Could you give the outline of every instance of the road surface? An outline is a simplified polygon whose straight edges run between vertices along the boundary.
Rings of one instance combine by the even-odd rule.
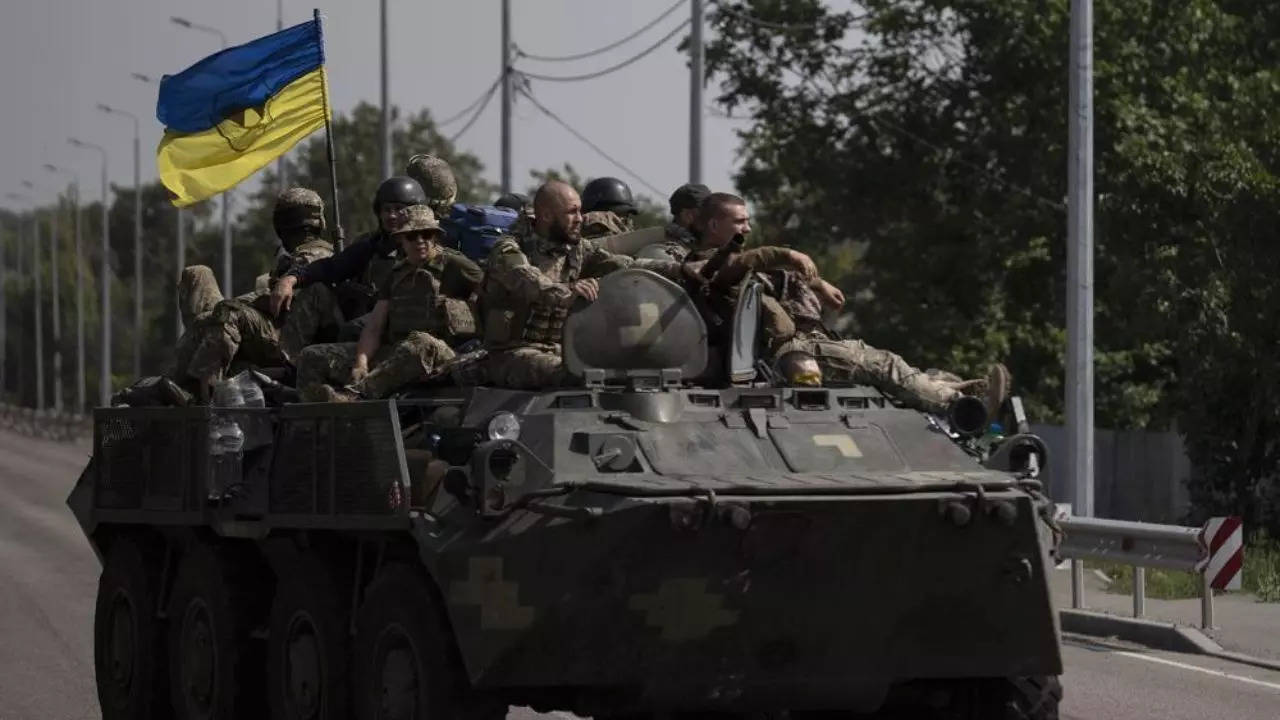
[[[61,444],[0,432],[0,483],[4,500],[0,504],[0,720],[99,719],[94,685],[92,654],[92,617],[99,565],[64,503],[89,454],[88,444]],[[1066,672],[1063,717],[1075,720],[1204,720],[1268,720],[1280,717],[1280,673],[1203,657],[1102,645],[1070,638],[1065,649]],[[514,709],[510,717],[525,720],[537,716],[524,709]]]

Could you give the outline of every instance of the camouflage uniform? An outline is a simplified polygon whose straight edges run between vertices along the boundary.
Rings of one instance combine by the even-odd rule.
[[[826,383],[870,385],[903,401],[911,406],[928,412],[945,413],[949,405],[963,394],[951,374],[931,375],[912,366],[896,353],[872,347],[860,340],[839,340],[821,321],[822,306],[817,296],[804,280],[789,272],[771,273],[770,287],[779,304],[766,307],[762,327],[771,351],[771,362],[793,350],[806,352],[817,358]]]
[[[601,277],[615,270],[635,266],[656,271],[673,279],[679,279],[680,265],[671,261],[638,261],[626,256],[613,254],[588,242],[558,243],[531,234],[522,238],[507,237],[496,243],[489,257],[481,304],[484,310],[484,340],[488,355],[484,362],[484,375],[495,385],[526,389],[567,384],[571,379],[562,367],[560,344],[564,322],[576,298],[570,286],[578,280]]]
[[[201,317],[212,311],[215,305],[224,299],[212,270],[208,266],[197,265],[184,268],[181,273],[178,285],[178,299],[179,309],[184,325],[190,328]]]
[[[384,397],[407,384],[427,379],[443,364],[454,357],[453,347],[477,335],[478,331],[470,301],[482,275],[481,270],[461,253],[437,248],[435,256],[420,267],[403,260],[395,266],[379,293],[379,302],[388,303],[383,341],[371,361],[372,371],[350,388],[360,395],[372,398]],[[309,347],[300,354],[297,383],[309,400],[327,394],[319,384],[343,384],[348,379],[357,354],[357,343],[339,343]],[[410,207],[398,232],[418,230],[438,230],[439,226],[430,210],[425,206]]]
[[[641,251],[647,257],[660,257],[664,256],[681,262],[689,255],[701,247],[701,241],[692,231],[674,222],[669,222],[664,228],[664,237],[663,241],[647,247]]]
[[[214,378],[227,371],[234,362],[263,367],[281,366],[288,362],[288,357],[281,351],[277,326],[270,316],[269,291],[271,283],[288,272],[333,254],[332,245],[317,236],[324,227],[323,203],[318,194],[304,188],[289,188],[278,195],[273,216],[277,233],[287,245],[277,253],[276,263],[268,275],[267,289],[259,288],[231,299],[222,300],[188,332],[191,349],[189,358],[179,358],[178,370],[193,378],[201,379]],[[187,348],[180,347],[180,356]]]
[[[634,224],[632,217],[620,215],[610,210],[598,210],[584,213],[582,223],[581,235],[583,239],[592,239],[631,232]]]

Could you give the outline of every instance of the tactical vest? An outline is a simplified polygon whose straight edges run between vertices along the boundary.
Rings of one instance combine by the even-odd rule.
[[[484,296],[485,302],[485,345],[496,349],[525,345],[559,345],[569,308],[537,302],[527,305],[512,296],[497,282],[486,276]],[[529,264],[544,274],[554,283],[567,284],[576,281],[580,275],[587,246],[583,243],[565,246],[564,254],[547,252],[548,245],[533,235],[519,242]]]
[[[822,302],[804,280],[790,271],[777,271],[768,274],[768,278],[773,287],[774,294],[781,306],[791,318],[798,332],[810,336],[828,336],[832,334],[825,326],[822,320]]]
[[[426,265],[416,268],[407,263],[399,263],[388,277],[386,295],[389,299],[385,339],[388,344],[398,343],[412,332],[419,331],[427,332],[452,346],[476,334],[474,315],[467,301],[445,297],[441,291],[441,279],[444,265],[442,256]]]

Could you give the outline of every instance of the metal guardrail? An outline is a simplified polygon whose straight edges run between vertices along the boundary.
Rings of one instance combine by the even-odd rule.
[[[1213,594],[1208,576],[1203,573],[1209,558],[1209,550],[1203,539],[1201,528],[1084,517],[1067,516],[1057,518],[1058,524],[1065,534],[1059,549],[1060,556],[1072,559],[1072,608],[1082,610],[1084,603],[1083,559],[1131,565],[1134,569],[1133,598],[1133,617],[1142,618],[1145,612],[1145,569],[1149,567],[1176,570],[1194,573],[1201,577],[1201,628],[1213,628]]]
[[[92,435],[93,429],[92,416],[48,410],[39,410],[7,404],[0,404],[0,428],[29,436],[64,442],[72,442]]]

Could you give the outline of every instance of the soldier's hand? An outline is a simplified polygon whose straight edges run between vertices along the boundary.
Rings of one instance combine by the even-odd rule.
[[[351,371],[349,380],[350,384],[355,384],[361,382],[369,373],[367,361],[362,358],[356,361],[353,366]]]
[[[296,276],[286,275],[276,282],[271,292],[270,305],[270,309],[273,317],[278,317],[282,310],[288,310],[291,305],[293,294],[293,290],[297,280]]]
[[[842,307],[845,302],[845,297],[840,289],[825,280],[820,280],[812,288],[820,301],[828,310],[836,310]]]
[[[813,280],[819,277],[818,270],[813,260],[806,254],[798,251],[792,250],[791,258],[797,271],[807,280]]]
[[[593,303],[598,298],[599,288],[598,280],[594,279],[582,279],[573,283],[572,288],[573,293]]]

